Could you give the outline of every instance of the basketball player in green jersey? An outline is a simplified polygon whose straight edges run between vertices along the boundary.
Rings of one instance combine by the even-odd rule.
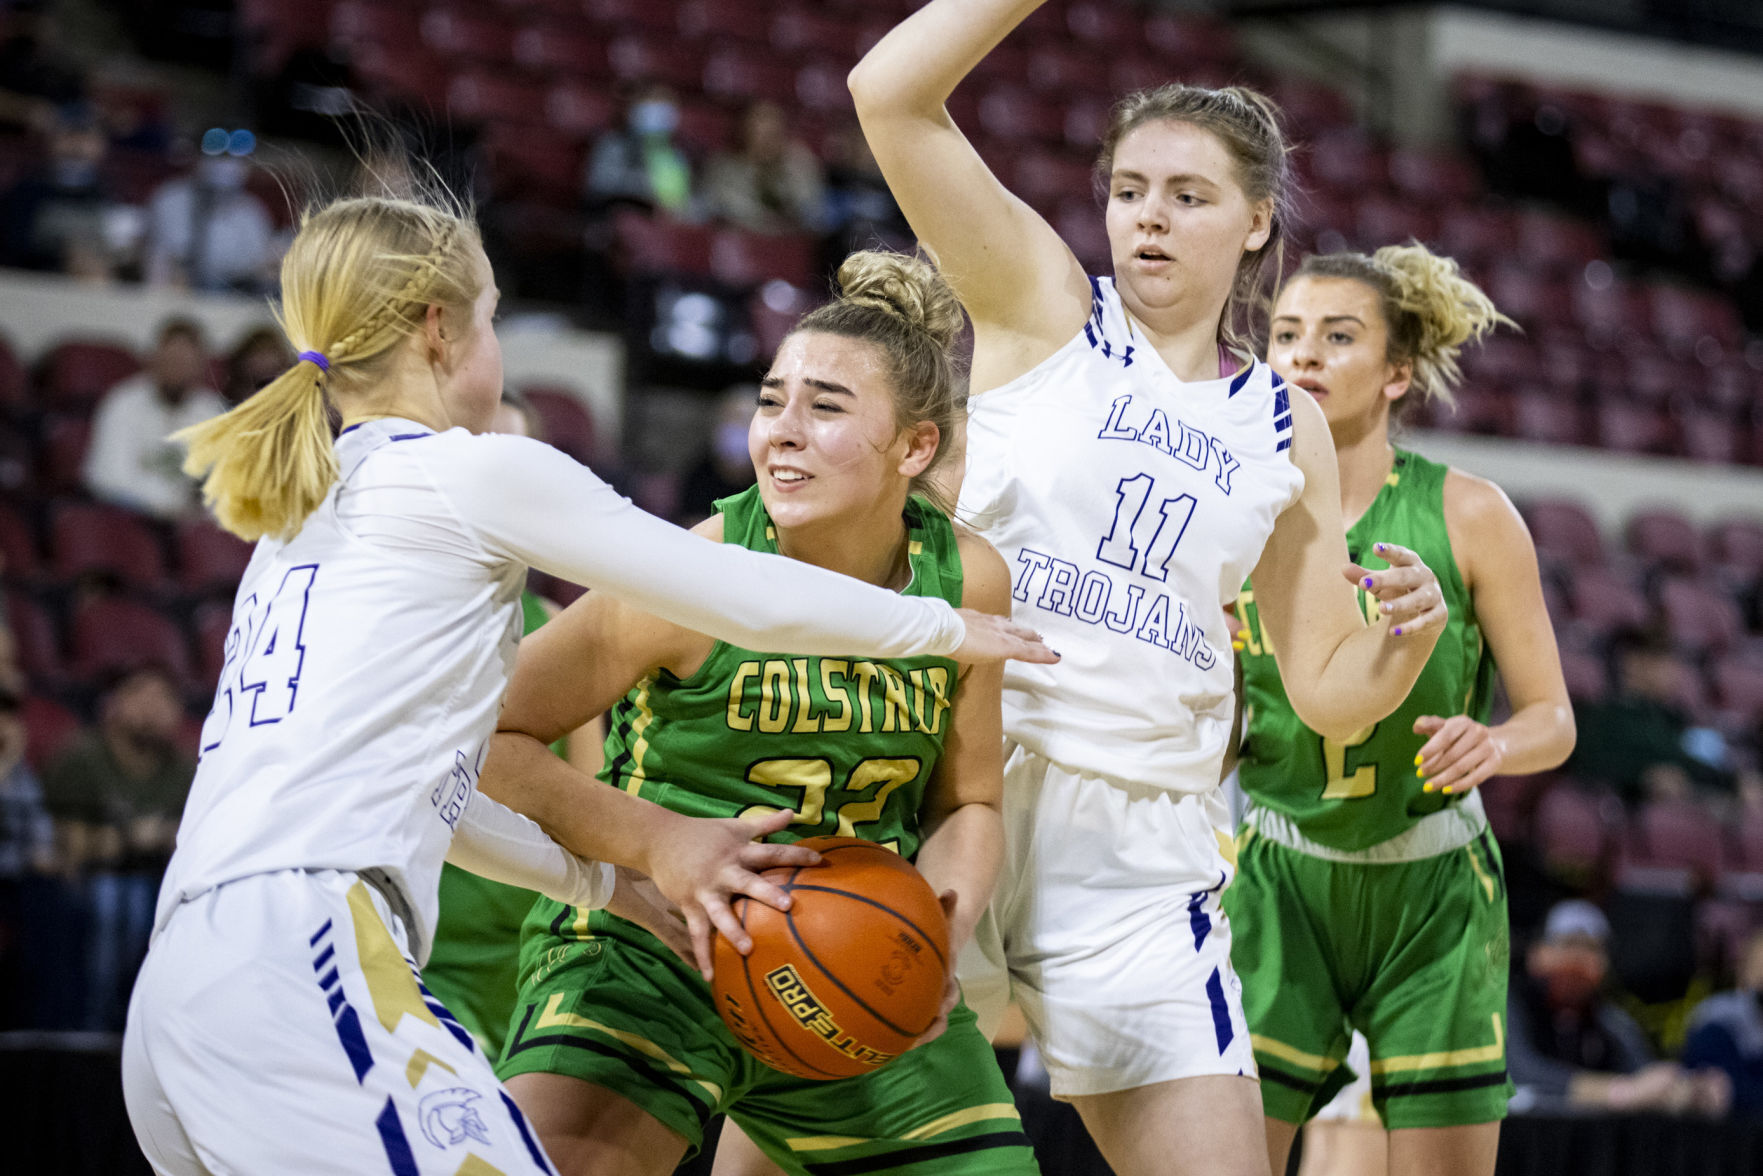
[[[603,780],[683,813],[737,815],[791,810],[797,817],[785,835],[848,834],[882,843],[913,859],[950,908],[953,947],[959,951],[987,903],[1002,853],[1001,672],[930,657],[899,661],[784,656],[730,646],[590,595],[524,643],[481,787],[546,811],[546,792],[565,794],[580,781],[543,744],[612,706]],[[719,1019],[705,977],[642,925],[544,900],[524,926],[519,996],[498,1070],[564,1176],[665,1176],[702,1141],[707,1120],[723,1111],[783,1170],[1005,1175],[1038,1171],[1002,1074],[951,980],[943,1030],[872,1074],[834,1081],[803,1080],[773,1071],[745,1052]],[[932,595],[1004,615],[1010,607],[1010,576],[1000,555],[919,494],[956,419],[958,378],[948,351],[962,320],[952,292],[925,262],[892,254],[858,253],[840,268],[841,297],[797,324],[766,375],[748,437],[759,485],[718,503],[718,514],[697,529],[709,540],[779,552],[913,595]]]
[[[538,895],[534,892],[498,882],[444,863],[440,885],[440,913],[423,979],[430,989],[477,1040],[489,1058],[499,1057],[517,991],[519,928]],[[488,431],[544,439],[542,426],[530,402],[518,390],[506,389]],[[575,734],[553,745],[554,751],[585,771],[597,771],[601,754],[596,729]],[[521,596],[523,633],[528,636],[551,618],[557,606],[528,589]]]
[[[1395,714],[1341,743],[1325,740],[1301,724],[1289,705],[1248,584],[1238,602],[1248,732],[1238,772],[1250,803],[1239,838],[1239,875],[1225,897],[1263,1091],[1271,1170],[1282,1173],[1297,1131],[1349,1078],[1343,1062],[1354,1027],[1369,1040],[1372,1102],[1388,1131],[1389,1172],[1430,1176],[1489,1175],[1510,1090],[1504,1058],[1508,931],[1502,863],[1475,788],[1493,775],[1537,772],[1561,764],[1573,746],[1574,728],[1531,540],[1517,512],[1497,486],[1392,445],[1391,418],[1407,396],[1449,399],[1459,349],[1506,320],[1452,262],[1415,245],[1308,258],[1278,296],[1272,317],[1268,362],[1322,405],[1337,452],[1350,558],[1369,567],[1383,566],[1370,537],[1406,545],[1437,571],[1450,620],[1412,694]],[[1489,726],[1495,663],[1514,709],[1510,720]]]

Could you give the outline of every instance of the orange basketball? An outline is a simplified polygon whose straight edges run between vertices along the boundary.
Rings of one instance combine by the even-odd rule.
[[[838,1079],[867,1073],[889,1062],[932,1026],[940,1006],[949,970],[947,921],[931,887],[905,858],[872,842],[848,837],[813,837],[798,842],[819,852],[826,861],[819,867],[772,869],[764,875],[792,895],[792,910],[783,913],[753,899],[737,898],[733,908],[754,942],[753,952],[744,958],[720,935],[715,940],[713,996],[729,1031],[755,1056],[776,1070],[811,1079]]]

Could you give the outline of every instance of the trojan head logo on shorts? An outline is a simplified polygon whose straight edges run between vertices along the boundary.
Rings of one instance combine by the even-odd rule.
[[[487,1126],[473,1104],[483,1097],[470,1088],[457,1087],[434,1092],[424,1097],[419,1106],[420,1130],[432,1145],[442,1149],[471,1140],[487,1146],[491,1144]]]

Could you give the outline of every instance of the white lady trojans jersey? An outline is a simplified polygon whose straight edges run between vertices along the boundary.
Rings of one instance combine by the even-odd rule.
[[[520,563],[471,552],[467,537],[428,548],[380,543],[340,515],[355,497],[422,492],[427,451],[475,442],[461,433],[437,435],[410,421],[374,421],[352,429],[336,442],[341,481],[291,541],[261,540],[238,590],[219,688],[203,730],[199,767],[159,904],[160,927],[181,900],[236,878],[282,869],[379,870],[404,904],[412,951],[422,960],[433,921],[440,868],[457,822],[470,799],[513,663],[520,632],[518,600],[527,569]],[[441,523],[445,504],[431,490],[428,496]]]
[[[1005,732],[1024,747],[1070,769],[1182,792],[1202,792],[1216,787],[1233,711],[1233,658],[1223,605],[1234,600],[1259,558],[1277,517],[1302,491],[1303,475],[1290,460],[1292,421],[1287,386],[1258,360],[1232,377],[1188,383],[1177,378],[1128,320],[1111,279],[1092,278],[1092,314],[1080,333],[1045,362],[1006,385],[973,397],[967,427],[967,468],[958,515],[993,543],[1012,566],[1015,618],[1038,629],[1063,659],[1058,665],[1005,664]]]

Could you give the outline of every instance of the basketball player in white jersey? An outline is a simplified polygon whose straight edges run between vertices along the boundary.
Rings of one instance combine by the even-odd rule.
[[[1247,90],[1169,86],[1130,97],[1117,108],[1101,156],[1114,277],[1090,277],[1049,225],[1001,186],[950,119],[943,103],[962,79],[1038,0],[932,0],[877,44],[849,77],[860,120],[895,197],[969,311],[976,337],[960,512],[1013,564],[1017,616],[1039,627],[1065,656],[1059,665],[1010,667],[1005,684],[1007,858],[994,901],[991,951],[963,967],[963,988],[975,1009],[1017,998],[1049,1069],[1054,1094],[1071,1102],[1120,1176],[1267,1173],[1255,1068],[1218,898],[1234,871],[1228,813],[1217,784],[1233,711],[1233,654],[1220,612],[1251,572],[1296,709],[1312,727],[1343,739],[1392,711],[1413,685],[1445,620],[1437,579],[1409,551],[1378,548],[1391,567],[1373,572],[1347,564],[1330,436],[1317,405],[1254,359],[1233,328],[1284,225],[1285,146],[1270,102]],[[1382,600],[1383,618],[1368,627],[1355,603],[1353,580]]]
[[[610,861],[640,869],[685,913],[705,965],[710,921],[743,942],[726,902],[733,890],[781,904],[783,897],[751,872],[800,852],[749,843],[784,822],[692,821],[610,788],[580,790],[560,848],[537,824],[474,792],[520,633],[519,596],[528,563],[725,639],[808,654],[857,649],[887,657],[949,651],[970,661],[1014,653],[1052,658],[1016,628],[959,616],[943,602],[902,597],[791,561],[706,542],[639,512],[558,450],[519,437],[483,435],[499,400],[503,373],[492,317],[498,295],[473,222],[455,210],[409,201],[364,197],[309,214],[283,263],[284,321],[300,361],[233,412],[182,434],[220,523],[258,545],[239,589],[221,682],[202,734],[202,757],[156,914],[155,939],[134,992],[124,1050],[125,1096],[142,1147],[159,1173],[543,1173],[550,1165],[469,1036],[421,984],[442,860],[588,908],[614,897]],[[332,445],[327,399],[345,425]]]

